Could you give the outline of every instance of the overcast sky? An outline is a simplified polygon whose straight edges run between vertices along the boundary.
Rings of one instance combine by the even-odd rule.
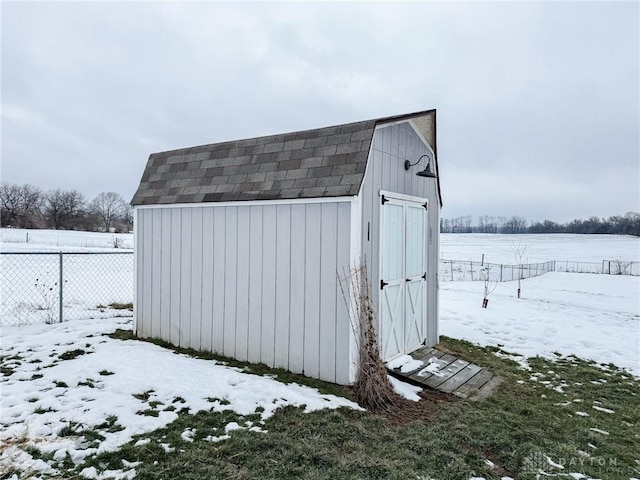
[[[640,18],[638,2],[504,3],[315,3],[1,2],[2,43],[1,98],[2,105],[1,172],[3,182],[81,190],[89,200],[101,191],[117,191],[130,201],[150,153],[169,149],[318,127],[434,108],[438,109],[438,150],[444,205],[442,216],[521,215],[533,220],[551,219],[560,221],[640,210]]]

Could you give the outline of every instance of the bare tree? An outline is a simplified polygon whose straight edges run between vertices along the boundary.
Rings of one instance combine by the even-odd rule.
[[[512,244],[512,248],[518,268],[517,282],[518,280],[517,298],[521,298],[521,281],[524,277],[524,256],[529,245],[522,245],[520,241],[516,244]]]
[[[49,192],[45,197],[43,204],[43,214],[49,226],[55,229],[66,228],[73,228],[73,220],[77,220],[80,215],[82,215],[85,202],[83,195],[78,190],[66,190],[56,189]]]
[[[40,209],[42,201],[42,191],[37,187],[30,185],[19,185],[3,183],[0,187],[0,203],[2,218],[2,226],[12,226],[20,228],[27,228],[32,226],[40,217]]]
[[[115,219],[123,214],[126,204],[123,198],[120,194],[113,192],[102,192],[91,202],[91,209],[103,222],[105,230],[109,231]]]
[[[129,204],[125,204],[121,218],[122,221],[125,225],[126,230],[124,231],[131,231],[133,227],[133,209],[131,205]]]

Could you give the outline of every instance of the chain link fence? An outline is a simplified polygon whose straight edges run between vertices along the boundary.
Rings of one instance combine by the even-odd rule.
[[[37,323],[53,323],[79,318],[105,318],[117,316],[130,316],[133,299],[133,252],[66,252],[62,253],[36,252],[27,253],[19,252],[0,252],[0,326],[16,326]]]
[[[561,272],[578,273],[591,273],[615,275],[625,275],[640,276],[640,262],[626,261],[619,259],[614,260],[604,260],[600,263],[592,262],[558,261],[555,262],[555,271]]]
[[[445,281],[482,281],[487,274],[490,281],[504,282],[536,277],[552,271],[574,273],[585,273],[640,276],[640,262],[617,260],[604,260],[600,263],[592,262],[558,261],[551,261],[518,265],[499,264],[483,262],[459,260],[440,259],[439,266],[439,279]]]
[[[476,262],[472,261],[450,260],[441,259],[439,265],[439,279],[445,281],[482,281],[485,275],[491,281],[503,282],[536,277],[554,270],[554,261],[516,265],[511,265]]]

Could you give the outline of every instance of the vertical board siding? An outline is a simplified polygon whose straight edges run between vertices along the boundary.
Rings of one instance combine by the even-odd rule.
[[[351,363],[350,349],[352,328],[348,308],[343,296],[339,282],[336,286],[336,290],[335,343],[336,344],[335,353],[336,377],[335,382],[341,384],[347,384],[351,383],[350,375]],[[339,274],[343,276],[343,272],[348,272],[350,267],[350,253],[349,248],[341,248],[346,242],[347,246],[350,242],[351,216],[351,205],[347,203],[341,203],[337,205],[337,232],[336,243],[337,247],[336,258],[336,269]]]
[[[163,336],[164,339],[175,345],[179,345],[180,339],[180,316],[181,294],[181,278],[182,271],[181,267],[182,237],[182,209],[171,209],[171,224],[165,228],[170,228],[171,241],[169,246],[170,250],[170,259],[171,265],[170,270],[171,274],[170,285],[171,292],[170,305],[170,331],[168,336]]]
[[[242,361],[247,361],[248,355],[249,302],[250,298],[249,285],[249,275],[250,265],[253,258],[249,240],[250,230],[250,207],[246,206],[238,207],[237,222],[237,268],[236,291],[236,322],[235,358]]]
[[[276,302],[276,264],[277,249],[276,245],[277,223],[277,206],[263,206],[262,211],[262,236],[261,240],[262,254],[261,313],[262,317],[261,326],[261,344],[260,349],[262,362],[269,366],[275,366]]]
[[[249,264],[248,327],[247,358],[249,362],[256,363],[261,361],[262,357],[261,346],[262,348],[262,325],[263,321],[262,317],[263,299],[262,291],[263,275],[263,221],[263,206],[255,206],[250,209],[249,232],[248,238],[249,244]]]
[[[200,343],[202,331],[202,299],[203,295],[202,286],[202,280],[203,270],[202,266],[203,254],[203,208],[197,207],[192,209],[192,217],[191,226],[192,230],[191,241],[191,285],[190,300],[191,300],[188,344],[189,348],[200,349]]]
[[[334,279],[336,275],[343,276],[342,272],[337,271],[340,267],[337,263],[337,243],[338,227],[337,204],[321,204],[321,220],[320,225],[321,237],[321,243],[319,277],[320,286],[319,299],[319,359],[319,378],[326,381],[335,382],[336,372],[336,329],[337,301],[342,300],[337,297],[336,283]]]
[[[225,299],[226,253],[226,213],[224,208],[211,208],[213,212],[213,265],[214,273],[212,291],[213,298],[212,305],[212,338],[211,340],[213,352],[224,353],[224,321]]]
[[[192,230],[192,217],[193,209],[182,209],[181,240],[181,267],[182,273],[180,287],[180,297],[179,336],[179,346],[189,347],[190,335],[191,313],[191,251],[192,245],[191,240],[193,235]]]
[[[322,204],[307,204],[305,208],[305,270],[304,281],[305,287],[304,310],[304,339],[303,343],[304,355],[303,374],[317,379],[319,375],[320,335],[320,294],[321,266],[323,261],[321,248],[322,242],[321,218]]]
[[[277,207],[276,218],[277,231],[276,236],[276,289],[275,312],[275,330],[274,335],[275,351],[274,366],[289,369],[289,338],[291,283],[290,271],[291,255],[291,205],[285,205]]]
[[[160,238],[161,252],[161,268],[160,291],[160,333],[158,338],[169,338],[171,329],[171,313],[170,309],[171,281],[171,229],[167,227],[171,224],[171,211],[163,209],[161,215],[161,234]]]
[[[330,381],[348,383],[350,324],[337,276],[349,267],[351,202],[329,203],[318,204],[291,204],[269,205],[173,207],[138,210],[137,237],[141,250],[138,256],[138,333],[144,336],[152,335],[175,344],[219,353],[239,359],[259,362]]]
[[[145,293],[143,287],[148,279],[145,278],[144,263],[144,256],[139,252],[143,251],[144,236],[144,214],[145,214],[144,210],[136,210],[136,224],[135,228],[136,242],[138,249],[136,253],[136,279],[137,283],[136,287],[136,293],[135,302],[136,300],[135,311],[136,317],[135,321],[136,335],[143,336],[143,329],[144,317],[143,304],[145,300]]]
[[[304,367],[304,318],[305,292],[305,256],[306,204],[293,204],[291,210],[290,283],[290,291],[289,308],[290,312],[289,335],[289,367],[290,371],[302,372]]]
[[[142,307],[141,332],[143,337],[147,338],[151,336],[152,310],[153,293],[151,287],[153,280],[152,261],[153,239],[153,216],[151,211],[142,211],[142,222],[140,222],[145,224],[141,255],[143,260],[142,275],[147,281],[143,287]]]
[[[150,336],[154,338],[160,338],[161,324],[161,281],[162,275],[161,260],[162,246],[160,241],[162,228],[161,219],[162,212],[159,210],[152,210],[152,241],[153,249],[151,255],[151,289],[152,291],[151,296],[152,300],[151,307],[151,323]]]
[[[201,314],[200,349],[206,351],[212,351],[213,311],[213,294],[214,256],[213,209],[209,208],[204,208],[202,214],[202,291]]]
[[[237,266],[238,240],[237,236],[238,220],[238,207],[226,207],[225,212],[225,267],[224,290],[224,311],[223,340],[223,352],[226,356],[235,357],[236,349],[236,315],[237,295],[236,291],[237,281]]]

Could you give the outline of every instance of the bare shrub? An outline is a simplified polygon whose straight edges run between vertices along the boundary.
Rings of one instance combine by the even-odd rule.
[[[619,275],[629,275],[631,264],[631,262],[625,261],[620,258],[612,261],[611,263],[613,267],[612,274]]]
[[[40,296],[40,303],[36,305],[36,309],[44,312],[46,317],[45,322],[48,324],[57,323],[54,315],[54,307],[55,307],[58,294],[58,282],[49,282],[43,279],[39,279],[37,278],[34,285]]]
[[[378,340],[374,319],[375,315],[371,297],[371,289],[368,279],[366,265],[350,268],[341,281],[341,290],[350,312],[350,319],[357,343],[359,356],[359,364],[355,382],[353,387],[359,404],[363,407],[374,412],[386,411],[403,399],[396,394],[388,378],[386,369],[380,355]]]
[[[524,256],[529,245],[522,245],[519,241],[518,244],[512,245],[512,248],[518,268],[517,281],[518,281],[517,298],[521,298],[521,280],[524,279]]]
[[[454,397],[435,391],[424,391],[419,394],[422,399],[418,402],[408,400],[396,393],[390,383],[385,365],[380,355],[378,336],[376,329],[377,321],[371,295],[371,289],[365,264],[346,270],[340,281],[341,291],[350,313],[350,322],[355,335],[359,356],[359,364],[355,382],[353,387],[358,403],[372,413],[381,414],[394,423],[405,423],[411,421],[425,421],[429,420],[441,402],[454,401]]]
[[[483,283],[483,299],[482,308],[487,308],[488,304],[488,296],[497,288],[498,280],[491,280],[491,265],[486,265],[481,268],[480,273],[480,277]]]

